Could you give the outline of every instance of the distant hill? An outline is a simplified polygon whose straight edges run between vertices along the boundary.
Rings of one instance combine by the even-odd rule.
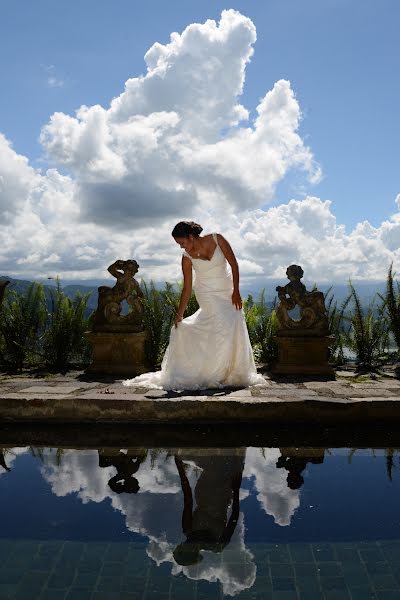
[[[96,309],[98,296],[97,287],[81,285],[71,285],[61,286],[63,291],[69,298],[74,299],[78,290],[82,295],[91,294],[88,301],[86,312],[89,314]],[[22,280],[14,278],[10,276],[0,276],[0,281],[9,280],[10,284],[7,287],[8,290],[14,290],[20,294],[25,294],[32,282],[28,280]],[[55,288],[55,283],[43,285],[46,301],[48,305],[50,305],[51,299],[51,290]]]
[[[83,281],[75,281],[68,280],[61,286],[65,294],[73,300],[79,290],[83,295],[91,293],[87,306],[90,311],[95,310],[97,306],[98,295],[97,288],[101,285],[108,285],[112,287],[116,280],[111,278],[110,279]],[[265,294],[268,305],[272,302],[276,296],[275,288],[279,285],[285,285],[285,280],[265,279],[265,285],[256,287],[247,285],[244,282],[241,286],[242,297],[246,298],[248,294],[252,294],[254,299],[257,299],[262,289],[265,288]],[[384,293],[386,285],[384,281],[368,282],[359,281],[361,282],[353,282],[363,304],[368,305],[376,293]],[[20,293],[25,293],[32,281],[14,278],[10,276],[0,276],[0,281],[6,279],[12,281],[7,289],[14,289]],[[336,284],[332,285],[331,291],[340,304],[347,297],[349,289],[347,284]],[[54,279],[51,283],[44,284],[46,299],[50,300],[50,290],[55,287]],[[322,284],[317,287],[321,291],[326,292],[330,286],[326,284]],[[313,284],[305,279],[304,283],[309,290],[313,288]],[[165,283],[159,282],[155,286],[162,289]]]

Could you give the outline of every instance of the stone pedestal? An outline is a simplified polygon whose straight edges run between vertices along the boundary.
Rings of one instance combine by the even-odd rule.
[[[328,363],[328,348],[334,343],[334,336],[310,336],[297,335],[292,337],[279,335],[274,337],[277,344],[278,352],[277,359],[270,370],[275,374],[318,375],[334,375],[334,369]]]
[[[150,370],[146,360],[145,347],[149,335],[146,331],[134,333],[97,332],[89,331],[84,334],[91,345],[93,350],[93,359],[92,363],[86,371],[90,373],[115,374],[133,377]]]

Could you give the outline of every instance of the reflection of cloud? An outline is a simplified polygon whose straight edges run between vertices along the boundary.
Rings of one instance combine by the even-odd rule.
[[[293,490],[288,488],[286,479],[287,473],[285,470],[276,468],[276,462],[281,454],[278,448],[269,448],[265,449],[264,457],[259,448],[249,448],[247,451],[246,463],[244,472],[244,476],[249,477],[254,476],[258,499],[265,512],[273,517],[276,524],[283,526],[290,525],[291,519],[295,511],[299,507],[300,501],[300,495],[299,490]]]
[[[188,578],[222,583],[225,594],[233,595],[253,585],[256,574],[256,567],[252,560],[252,554],[245,548],[243,515],[240,516],[236,529],[229,544],[222,554],[209,551],[202,551],[203,559],[199,565],[184,567],[175,563],[172,552],[182,541],[182,518],[183,500],[180,480],[173,457],[167,457],[165,452],[160,453],[152,462],[149,455],[142,464],[136,475],[140,485],[139,494],[114,494],[108,485],[108,480],[115,475],[115,467],[99,468],[98,463],[98,452],[94,450],[84,451],[67,450],[63,455],[59,466],[55,454],[50,452],[46,453],[42,474],[57,496],[64,496],[73,492],[85,503],[90,501],[99,502],[109,498],[114,509],[124,514],[128,530],[149,537],[147,553],[158,565],[164,562],[170,562],[172,574],[184,573]],[[197,465],[195,457],[184,462],[186,474],[193,490],[202,471]],[[237,567],[244,564],[243,569]]]
[[[30,448],[26,447],[17,448],[19,447],[15,447],[8,449],[3,449],[3,454],[5,462],[8,468],[12,468],[13,464],[17,457],[28,452]],[[8,472],[0,465],[0,476]]]
[[[253,556],[244,544],[245,531],[243,513],[241,513],[234,533],[229,544],[221,554],[209,551],[202,551],[203,560],[199,563],[187,566],[178,565],[174,560],[173,553],[176,545],[165,541],[151,540],[147,553],[158,565],[164,562],[172,562],[172,575],[182,573],[191,580],[205,580],[209,582],[221,582],[224,594],[233,596],[251,587],[254,583],[256,576],[256,566],[253,561]]]

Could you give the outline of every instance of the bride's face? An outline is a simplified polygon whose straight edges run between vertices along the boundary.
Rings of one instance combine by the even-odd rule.
[[[188,252],[190,252],[193,248],[193,236],[189,235],[188,237],[180,237],[174,238],[176,242],[180,247]]]

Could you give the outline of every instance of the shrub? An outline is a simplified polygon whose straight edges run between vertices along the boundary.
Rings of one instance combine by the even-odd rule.
[[[276,343],[274,339],[278,326],[278,322],[275,310],[275,301],[271,309],[268,308],[265,298],[265,289],[263,289],[260,294],[258,301],[254,301],[253,297],[249,294],[248,298],[244,302],[244,312],[250,340],[251,341],[256,362],[270,364],[275,360],[277,350]]]
[[[344,324],[346,320],[345,311],[351,299],[351,295],[348,296],[342,303],[340,307],[338,307],[338,303],[335,299],[330,287],[325,294],[325,303],[327,311],[328,320],[329,334],[334,336],[333,344],[330,346],[329,357],[330,362],[336,365],[343,365],[346,361],[344,353],[344,345],[345,341],[344,330]]]
[[[83,334],[88,328],[88,319],[84,317],[85,309],[91,293],[82,296],[78,291],[73,301],[61,290],[60,282],[57,278],[56,288],[50,290],[50,309],[47,313],[46,327],[43,338],[43,357],[48,367],[57,370],[65,370],[72,360],[87,360],[89,352],[89,347]]]
[[[33,363],[40,350],[40,342],[46,317],[45,298],[42,284],[32,282],[25,294],[20,294],[14,290],[7,291],[0,312],[0,329],[2,341],[3,360],[8,368],[22,370],[25,363]]]
[[[149,341],[147,347],[147,357],[150,367],[154,369],[160,365],[166,349],[168,345],[170,333],[178,307],[183,284],[176,290],[172,284],[165,282],[164,290],[158,290],[155,286],[153,281],[150,281],[149,287],[143,279],[141,284],[144,295],[144,322],[145,328],[149,333]],[[193,291],[184,314],[185,318],[198,310],[198,305]]]
[[[400,286],[399,282],[396,282],[396,290],[394,283],[394,275],[392,269],[393,265],[390,265],[386,283],[386,289],[384,297],[380,296],[385,303],[386,314],[389,327],[397,347],[397,358],[400,358]]]
[[[349,303],[353,303],[350,311],[349,320],[350,328],[344,332],[344,338],[346,346],[356,354],[356,362],[359,369],[364,370],[373,369],[384,362],[387,357],[385,353],[388,346],[389,333],[384,304],[377,305],[374,298],[365,312],[362,306],[360,299],[353,285],[350,283]]]

